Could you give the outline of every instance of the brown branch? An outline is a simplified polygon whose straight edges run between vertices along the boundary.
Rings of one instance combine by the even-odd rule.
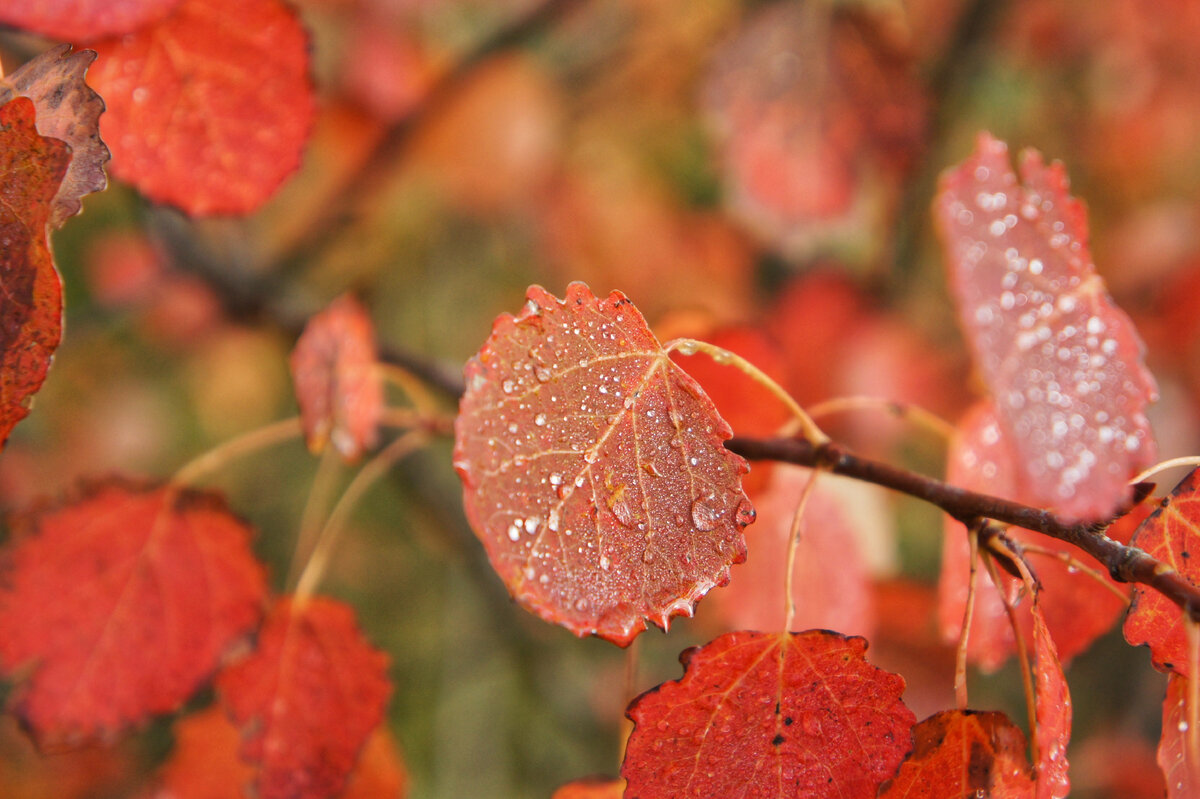
[[[1103,533],[1112,519],[1095,522],[1068,521],[1047,510],[972,491],[884,463],[857,456],[835,443],[816,447],[802,440],[734,438],[727,442],[728,449],[751,460],[774,460],[812,467],[820,466],[834,473],[886,487],[928,502],[968,526],[980,520],[991,520],[1032,530],[1079,547],[1105,567],[1115,581],[1148,585],[1178,605],[1194,618],[1200,618],[1200,589],[1169,566],[1136,547],[1124,545]],[[1135,487],[1130,504],[1138,500],[1142,487]]]

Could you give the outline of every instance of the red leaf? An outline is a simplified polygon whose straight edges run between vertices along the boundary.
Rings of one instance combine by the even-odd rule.
[[[994,799],[1033,799],[1034,789],[1025,752],[1026,742],[1023,733],[1003,713],[949,710],[937,713],[913,728],[914,749],[909,759],[902,764],[896,777],[880,793],[880,799],[915,799],[929,797],[944,799],[973,799],[982,795]]]
[[[669,359],[632,303],[618,291],[600,300],[582,283],[572,283],[563,302],[536,285],[528,290],[528,304],[519,316],[501,315],[482,351],[466,365],[466,389],[456,426],[455,466],[463,482],[466,514],[511,594],[529,610],[580,635],[595,634],[624,647],[645,627],[647,619],[666,630],[671,616],[687,614],[712,587],[727,583],[729,566],[746,557],[742,530],[755,515],[739,484],[747,463],[722,447],[731,432],[696,382]]]
[[[294,11],[278,0],[185,0],[162,22],[127,35],[94,43],[100,57],[91,79],[109,106],[101,126],[113,154],[112,171],[155,201],[173,204],[192,215],[248,213],[258,208],[296,168],[313,120],[314,102],[309,70],[308,38]]]
[[[601,777],[593,777],[577,780],[561,786],[556,790],[550,799],[621,799],[624,795],[625,783],[624,779],[612,779]]]
[[[238,757],[241,734],[218,705],[181,718],[173,727],[174,745],[170,757],[159,774],[156,789],[151,795],[157,799],[232,799],[246,795],[243,790],[253,782],[257,771]],[[339,799],[401,799],[406,793],[407,777],[390,736],[383,727],[369,738],[361,759]]]
[[[29,0],[21,2],[11,2],[0,5],[0,21],[57,39],[83,41],[107,35],[127,33],[138,27],[165,17],[180,0]]]
[[[1143,347],[1129,318],[1110,300],[1090,258],[1085,209],[1068,194],[1066,172],[1060,163],[1047,167],[1038,153],[1028,150],[1021,159],[1021,186],[1009,165],[1006,145],[982,133],[975,154],[943,176],[936,211],[961,320],[977,365],[1000,412],[1000,424],[1019,464],[1017,483],[1022,498],[1075,518],[1098,519],[1110,516],[1129,494],[1127,479],[1155,460],[1155,443],[1143,408],[1157,397],[1154,380],[1142,363]]]
[[[84,81],[84,75],[97,54],[87,50],[71,53],[71,46],[64,44],[43,53],[26,63],[6,79],[0,79],[0,106],[16,95],[30,97],[37,110],[37,130],[41,135],[65,141],[71,148],[70,164],[54,199],[50,222],[55,229],[81,210],[81,196],[105,189],[107,182],[103,167],[109,159],[109,151],[99,136],[99,118],[105,107],[104,101]]]
[[[1141,525],[1134,534],[1132,543],[1176,571],[1181,576],[1194,583],[1200,575],[1200,569],[1192,565],[1192,554],[1200,550],[1200,470],[1193,470],[1160,503],[1158,507]],[[1188,650],[1181,609],[1156,591],[1139,585],[1134,588],[1133,603],[1124,625],[1124,637],[1133,646],[1147,644],[1150,648],[1153,663],[1157,669],[1191,677],[1187,654]]]
[[[61,336],[61,286],[52,261],[46,230],[52,211],[52,201],[67,170],[70,157],[68,147],[60,141],[42,137],[36,132],[34,103],[26,98],[17,98],[0,107],[0,244],[0,342],[0,446],[8,437],[13,427],[28,414],[30,398],[40,389]]]
[[[1070,786],[1066,753],[1071,731],[1072,709],[1068,688],[1059,658],[1041,609],[1042,595],[1040,591],[1031,606],[1032,621],[1035,680],[1035,707],[1038,747],[1036,770],[1037,776],[1036,799],[1060,799],[1067,796]]]
[[[824,475],[818,480],[805,509],[793,570],[793,630],[824,628],[865,636],[874,631],[875,611],[870,578],[856,539],[855,522],[845,505],[847,499],[833,486],[840,478]],[[746,563],[733,567],[731,584],[713,594],[709,602],[732,629],[783,630],[785,611],[783,597],[788,543],[796,505],[812,471],[782,464],[775,467],[767,491],[756,498],[757,522],[747,535],[748,555]]]
[[[730,633],[682,654],[685,676],[679,681],[665,683],[635,699],[626,714],[636,723],[627,747],[622,773],[628,781],[626,796],[633,799],[692,796],[784,797],[874,797],[879,784],[892,775],[911,747],[910,730],[916,720],[900,699],[905,680],[865,662],[866,640],[818,630],[795,634]]]
[[[350,608],[332,600],[314,597],[302,603],[285,598],[276,605],[259,635],[257,648],[250,656],[221,672],[216,683],[225,704],[243,732],[242,758],[260,766],[255,786],[259,799],[323,799],[336,795],[343,787],[370,733],[380,723],[391,689],[386,674],[386,657],[370,646],[359,631]]]
[[[290,364],[308,446],[314,452],[320,452],[329,440],[345,459],[354,460],[377,443],[379,421],[384,405],[382,384],[376,371],[377,363],[374,327],[362,306],[350,296],[343,296],[334,301],[328,308],[310,319],[291,354]]]
[[[1168,799],[1191,799],[1200,787],[1200,764],[1189,763],[1187,742],[1189,729],[1186,704],[1189,678],[1173,673],[1168,676],[1167,689],[1163,707],[1162,735],[1159,746],[1157,760],[1166,780]]]
[[[227,647],[256,624],[265,590],[263,569],[248,548],[249,529],[215,495],[133,487],[112,482],[93,487],[80,499],[25,521],[29,530],[4,554],[4,584],[0,589],[0,662],[9,674],[28,668],[32,674],[19,691],[16,710],[43,744],[52,744],[111,734],[152,714],[174,710],[214,671]]]
[[[1042,608],[1062,660],[1070,660],[1113,626],[1125,606],[1118,596],[1096,580],[1056,558],[1033,554],[1028,555],[1044,588],[1047,601]],[[959,424],[957,437],[952,441],[947,462],[947,480],[955,485],[1019,501],[1030,501],[1016,484],[1016,457],[990,402],[976,403]],[[1013,651],[1015,646],[1011,625],[996,589],[982,568],[977,576],[976,604],[968,645],[969,658],[986,670],[997,669]],[[959,522],[946,519],[942,568],[939,584],[939,623],[944,640],[957,641],[960,635],[969,579],[969,546],[963,525]],[[1020,528],[1011,528],[1009,534],[1018,544],[1035,544],[1070,556],[1083,564],[1092,560],[1078,548]],[[1112,526],[1108,534],[1117,539],[1129,535],[1128,519],[1141,511],[1136,511]],[[1020,588],[1010,576],[1001,575],[1011,602]],[[1030,634],[1032,621],[1024,609],[1018,614],[1023,630]],[[1123,592],[1129,589],[1104,578]]]

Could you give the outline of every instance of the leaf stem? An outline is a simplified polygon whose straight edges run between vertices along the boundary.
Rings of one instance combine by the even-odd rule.
[[[1186,702],[1185,715],[1188,725],[1185,735],[1186,760],[1188,764],[1188,772],[1194,777],[1200,770],[1200,709],[1200,624],[1190,618],[1185,617],[1184,626],[1188,647],[1188,656],[1189,674],[1186,685]]]
[[[758,367],[735,353],[704,341],[686,338],[672,340],[664,345],[664,350],[669,353],[675,349],[687,357],[700,352],[711,357],[717,364],[734,366],[768,390],[787,407],[799,424],[805,440],[816,446],[822,446],[829,443],[830,439],[816,424],[811,417],[788,392]]]
[[[1021,548],[1026,552],[1056,559],[1067,565],[1068,569],[1074,570],[1089,576],[1119,598],[1126,607],[1131,603],[1130,596],[1123,592],[1099,571],[1081,562],[1068,552],[1054,549],[1031,543],[1024,543]]]
[[[799,543],[804,511],[816,485],[821,469],[813,469],[803,488],[791,521],[787,551],[785,562],[784,591],[785,610],[783,630],[785,634],[791,630],[795,612],[795,604],[793,600],[793,576],[796,553]]]
[[[1002,604],[1012,626],[1017,656],[1020,664],[1025,695],[1027,716],[1029,721],[1031,750],[1033,754],[1032,763],[1038,763],[1039,743],[1037,725],[1035,683],[1028,650],[1017,619],[1015,609],[1003,589],[1003,584],[994,559],[985,555],[984,562],[990,577],[997,588]],[[1026,591],[1030,593],[1030,601],[1036,601],[1036,589],[1031,580],[1026,580]],[[1007,554],[1020,569],[1022,562],[1019,556],[1010,550]],[[1027,569],[1022,569],[1024,577],[1028,575]]]
[[[1133,485],[1147,481],[1152,476],[1168,469],[1184,466],[1190,466],[1195,467],[1200,466],[1200,456],[1184,456],[1167,460],[1156,464],[1148,468],[1128,482]]]
[[[918,405],[865,395],[852,395],[832,398],[808,407],[808,415],[814,419],[837,413],[843,413],[858,410],[883,410],[900,419],[911,422],[915,425],[947,441],[955,435],[955,429],[952,424],[934,413]]]
[[[967,709],[968,703],[967,676],[966,678],[970,629],[972,625],[977,594],[979,547],[979,524],[967,529],[970,553],[969,558],[969,569],[968,590],[959,642],[956,652],[955,683],[956,706],[961,710]]]
[[[303,431],[299,417],[291,417],[242,434],[219,445],[188,462],[176,472],[169,480],[171,484],[179,486],[189,485],[234,460],[254,452],[301,436]]]
[[[321,529],[318,522],[329,510],[336,481],[343,460],[333,447],[326,447],[318,461],[317,469],[299,522],[297,538],[285,585],[292,586],[296,583],[301,565],[308,562],[310,554]]]
[[[310,596],[323,575],[334,546],[351,512],[366,491],[400,460],[423,446],[429,439],[428,432],[419,428],[408,431],[391,442],[373,458],[365,464],[349,485],[331,512],[306,564],[297,582],[294,594],[297,602],[302,602]]]
[[[1028,529],[1077,546],[1105,567],[1115,581],[1148,585],[1195,617],[1200,616],[1200,588],[1169,566],[1136,547],[1122,544],[1103,533],[1112,519],[1096,521],[1074,521],[1060,517],[1051,511],[972,491],[901,468],[855,455],[844,447],[832,442],[820,446],[798,439],[759,439],[736,437],[725,443],[729,449],[751,460],[774,460],[812,467],[823,464],[830,472],[886,487],[933,504],[955,519],[969,525],[976,519],[983,518]]]

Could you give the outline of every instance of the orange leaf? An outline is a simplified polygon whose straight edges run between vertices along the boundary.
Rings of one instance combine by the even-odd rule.
[[[562,302],[535,285],[528,290],[528,304],[519,316],[501,315],[482,351],[466,365],[466,389],[456,426],[455,465],[463,482],[466,514],[511,594],[531,611],[580,635],[595,634],[624,647],[650,622],[666,629],[672,616],[687,614],[712,587],[727,583],[729,566],[745,558],[742,530],[755,515],[739,484],[747,463],[721,446],[732,434],[698,384],[668,357],[633,304],[618,291],[600,300],[582,283],[573,283]]]
[[[1153,378],[1142,363],[1143,346],[1130,320],[1110,299],[1089,255],[1086,211],[1068,192],[1066,173],[1061,164],[1045,165],[1039,153],[1027,150],[1020,163],[1022,186],[1010,167],[1005,144],[981,133],[974,155],[943,175],[935,209],[961,321],[978,367],[998,410],[999,423],[1015,457],[1017,489],[1024,500],[1078,519],[1107,519],[1130,494],[1127,480],[1155,459],[1155,442],[1143,409],[1158,396]]]
[[[25,520],[26,530],[4,554],[5,583],[0,588],[0,662],[9,674],[30,668],[30,678],[18,689],[16,710],[42,744],[54,745],[113,733],[180,706],[216,668],[227,647],[257,623],[264,591],[264,571],[249,549],[250,530],[213,494],[134,488],[114,481],[92,487],[79,499]]]
[[[81,209],[81,196],[105,189],[107,182],[103,167],[109,159],[109,152],[99,134],[99,118],[105,107],[104,101],[84,81],[84,75],[97,54],[87,50],[71,53],[71,46],[64,44],[43,53],[29,61],[5,79],[0,79],[0,105],[17,96],[30,97],[36,108],[38,133],[66,142],[71,148],[70,164],[54,199],[49,224],[57,228]]]
[[[914,749],[909,759],[902,764],[896,777],[880,793],[880,799],[923,799],[928,796],[943,799],[974,799],[983,795],[993,799],[1032,799],[1034,789],[1025,752],[1026,742],[1023,733],[1003,713],[953,710],[936,713],[913,728]]]
[[[1072,709],[1067,683],[1039,601],[1042,597],[1040,590],[1031,606],[1032,619],[1035,684],[1035,707],[1038,747],[1036,770],[1037,778],[1036,799],[1060,799],[1067,796],[1070,786],[1066,753],[1071,731]]]
[[[633,700],[627,714],[635,723],[622,770],[630,799],[660,799],[689,796],[772,798],[787,796],[856,798],[875,797],[879,784],[892,775],[911,747],[910,730],[916,720],[900,699],[905,680],[865,662],[866,640],[818,630],[795,634],[730,633],[680,656],[686,670],[682,680],[662,684]]]
[[[243,732],[242,758],[258,766],[255,788],[259,799],[325,799],[341,792],[371,732],[379,725],[391,690],[386,674],[386,657],[368,644],[357,627],[350,607],[322,597],[303,600],[283,599],[276,605],[260,633],[256,650],[247,658],[227,668],[218,676],[217,685],[224,703]]]
[[[82,41],[108,35],[125,33],[164,17],[180,0],[24,0],[0,4],[0,21],[59,39]]]
[[[53,264],[46,232],[53,209],[52,202],[67,170],[70,158],[69,149],[64,143],[38,135],[35,126],[35,105],[30,99],[19,97],[0,107],[0,285],[4,286],[0,296],[0,445],[7,439],[14,425],[27,415],[30,398],[40,389],[61,336],[61,285]]]
[[[1160,503],[1158,507],[1138,528],[1131,543],[1172,568],[1189,581],[1197,582],[1200,572],[1191,562],[1192,554],[1199,551],[1200,543],[1200,470],[1193,470]],[[1131,645],[1149,645],[1155,668],[1194,678],[1189,672],[1187,642],[1183,624],[1183,613],[1179,607],[1152,589],[1139,585],[1134,588],[1133,604],[1124,624],[1124,636]]]
[[[309,40],[294,11],[279,0],[185,0],[161,23],[93,44],[100,56],[91,78],[109,107],[101,122],[104,137],[113,152],[112,171],[155,201],[173,204],[192,215],[248,213],[260,207],[298,165],[314,116],[313,90],[309,77]]]
[[[356,460],[364,451],[373,448],[377,442],[379,420],[383,410],[383,388],[376,370],[377,363],[374,328],[367,313],[357,301],[348,295],[336,299],[326,310],[310,318],[291,355],[290,364],[308,446],[314,452],[320,452],[329,440],[346,460]]]

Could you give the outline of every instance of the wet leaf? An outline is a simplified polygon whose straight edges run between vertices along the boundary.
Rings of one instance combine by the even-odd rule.
[[[49,224],[56,229],[81,210],[81,196],[104,189],[108,183],[103,166],[109,159],[109,152],[99,134],[99,119],[105,108],[104,101],[85,83],[84,76],[96,56],[95,51],[83,50],[72,53],[70,45],[62,44],[33,58],[9,76],[0,80],[0,106],[16,96],[26,96],[35,103],[38,134],[66,142],[70,147],[70,164],[54,199]]]
[[[181,718],[173,727],[174,746],[157,779],[155,797],[162,799],[240,799],[256,776],[256,769],[239,758],[238,751],[241,741],[240,731],[218,705]],[[407,777],[390,735],[381,727],[368,740],[361,759],[338,799],[401,799],[406,793]]]
[[[1187,799],[1194,796],[1200,783],[1200,764],[1189,763],[1187,743],[1189,728],[1186,704],[1189,678],[1173,673],[1168,678],[1166,695],[1163,706],[1162,734],[1158,750],[1157,760],[1166,780],[1168,799]]]
[[[380,417],[383,410],[383,388],[377,369],[374,327],[365,309],[349,295],[337,299],[325,310],[310,319],[291,354],[290,364],[308,447],[314,452],[320,452],[329,441],[344,459],[353,460],[376,445]]]
[[[880,793],[880,799],[923,799],[928,796],[949,799],[973,799],[984,796],[994,799],[1031,799],[1034,794],[1034,784],[1030,774],[1026,754],[1026,742],[1023,733],[1003,713],[949,710],[937,713],[913,728],[914,748],[911,757],[902,764],[896,777]]]
[[[0,589],[0,661],[8,674],[30,672],[17,691],[16,710],[44,746],[113,734],[154,714],[176,710],[211,674],[228,647],[257,623],[265,590],[264,571],[249,549],[250,530],[213,494],[137,488],[112,481],[89,488],[81,498],[22,521],[23,530],[3,556],[4,582]]]
[[[1072,718],[1072,705],[1063,669],[1041,607],[1042,596],[1040,591],[1031,607],[1032,618],[1035,685],[1035,706],[1038,746],[1036,770],[1037,776],[1036,799],[1060,799],[1068,795],[1070,786],[1066,753],[1070,738]]]
[[[1142,363],[1143,347],[1129,318],[1110,299],[1090,257],[1086,211],[1068,192],[1065,170],[1061,164],[1045,165],[1039,153],[1027,151],[1020,160],[1021,185],[1009,164],[1006,145],[982,133],[973,155],[943,176],[935,209],[961,321],[977,365],[999,412],[999,423],[1016,456],[1018,492],[1027,501],[1078,519],[1105,519],[1129,496],[1128,479],[1155,460],[1155,443],[1144,410],[1157,396],[1155,382]]]
[[[1032,554],[1029,558],[1044,589],[1043,612],[1061,658],[1066,662],[1080,653],[1115,623],[1126,606],[1117,595],[1090,576],[1056,558]],[[947,461],[947,480],[955,485],[1017,501],[1032,502],[1016,483],[1016,456],[990,402],[981,402],[972,407],[958,424],[958,435],[952,440]],[[977,576],[976,604],[968,644],[968,657],[987,671],[1001,667],[1015,648],[1011,624],[1001,602],[1000,595],[982,566]],[[939,624],[944,641],[958,642],[966,602],[969,573],[969,545],[963,524],[947,518],[939,583]],[[1007,534],[1019,544],[1031,543],[1073,557],[1078,564],[1094,562],[1081,549],[1020,528],[1010,528]],[[1107,533],[1116,540],[1128,540],[1134,522],[1143,511],[1137,509],[1111,527]],[[1015,599],[1020,589],[1017,581],[1003,572],[1001,578],[1010,601]],[[1032,620],[1023,608],[1017,615],[1026,635],[1032,634]],[[1130,589],[1103,577],[1122,593]]]
[[[242,758],[257,766],[255,790],[259,799],[324,799],[339,794],[356,763],[365,742],[382,719],[391,688],[386,675],[387,659],[364,639],[348,606],[326,598],[311,598],[306,601],[283,599],[275,606],[260,633],[256,650],[247,658],[226,668],[218,677],[217,686],[225,705],[243,732]]]
[[[573,283],[561,301],[535,285],[528,290],[528,304],[518,317],[500,316],[487,343],[466,367],[467,389],[456,426],[455,466],[462,480],[467,516],[510,592],[525,608],[580,635],[594,634],[626,646],[650,621],[666,630],[672,616],[691,613],[695,603],[713,587],[727,582],[729,566],[746,557],[742,531],[755,515],[739,484],[748,465],[722,446],[731,433],[697,383],[667,356],[632,303],[618,291],[601,300],[582,283]]]
[[[93,43],[100,58],[90,77],[109,107],[102,119],[102,133],[113,154],[112,174],[131,183],[153,201],[172,204],[192,215],[243,214],[259,208],[297,166],[314,117],[313,87],[309,78],[309,40],[294,11],[279,0],[185,0],[162,22],[126,35]]]
[[[866,640],[818,630],[795,634],[729,633],[681,656],[686,672],[680,681],[665,683],[635,699],[627,712],[636,725],[629,740],[622,773],[629,782],[625,797],[640,799],[691,796],[785,797],[875,797],[879,784],[892,775],[911,747],[914,716],[900,700],[905,680],[865,662]]]
[[[52,38],[75,41],[84,41],[108,35],[127,33],[141,26],[164,18],[181,0],[21,0],[0,5],[0,22],[46,35]]]
[[[1193,470],[1160,503],[1134,534],[1132,543],[1176,571],[1191,582],[1197,582],[1200,571],[1192,562],[1193,553],[1200,552],[1200,491],[1200,470]],[[1190,677],[1187,652],[1182,610],[1155,590],[1139,585],[1134,588],[1133,603],[1124,625],[1124,636],[1131,645],[1148,645],[1155,668]]]
[[[38,135],[35,125],[35,106],[28,98],[16,98],[0,107],[0,285],[4,289],[0,294],[0,446],[7,439],[13,427],[28,414],[32,395],[40,389],[61,336],[62,297],[60,281],[53,264],[46,231],[53,209],[53,200],[69,165],[69,148],[61,142]]]

